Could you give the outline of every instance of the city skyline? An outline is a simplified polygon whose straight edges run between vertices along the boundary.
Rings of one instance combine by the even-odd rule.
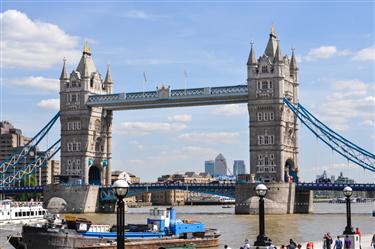
[[[250,41],[254,39],[257,58],[261,56],[265,48],[271,24],[275,23],[277,33],[285,53],[289,54],[288,47],[295,47],[300,70],[301,102],[312,109],[315,114],[344,135],[370,151],[374,151],[374,79],[370,68],[374,66],[373,28],[372,15],[363,5],[351,9],[348,3],[341,7],[343,14],[335,12],[342,25],[334,20],[326,26],[311,25],[312,17],[303,19],[300,24],[290,22],[301,17],[296,10],[307,6],[294,4],[287,19],[264,17],[255,14],[246,21],[262,20],[259,26],[236,27],[236,23],[245,23],[239,16],[235,21],[221,22],[223,33],[209,32],[212,23],[200,18],[200,14],[209,13],[208,6],[188,6],[199,12],[183,18],[174,13],[182,13],[180,6],[168,6],[167,10],[140,4],[118,6],[124,14],[110,18],[100,25],[87,14],[94,12],[98,16],[106,16],[116,6],[104,5],[102,11],[83,8],[88,19],[77,25],[65,18],[63,4],[52,5],[50,13],[43,13],[37,8],[38,4],[5,3],[1,12],[1,20],[5,30],[12,28],[18,33],[30,25],[28,38],[18,48],[16,43],[10,47],[9,43],[19,40],[11,32],[1,35],[6,42],[1,45],[5,52],[2,63],[2,84],[1,119],[9,121],[31,138],[56,111],[58,91],[56,83],[61,71],[63,57],[67,58],[69,72],[78,65],[84,39],[88,40],[92,51],[94,60],[101,74],[105,74],[107,62],[111,64],[115,92],[151,90],[162,83],[167,83],[174,89],[178,88],[225,84],[235,85],[246,81],[246,62],[250,48]],[[114,169],[127,170],[147,180],[176,169],[181,172],[201,169],[201,163],[207,158],[212,158],[221,151],[227,156],[229,162],[242,157],[249,168],[247,117],[246,105],[224,106],[120,112],[114,114]],[[348,166],[346,161],[335,155],[301,126],[299,138],[300,154],[299,164],[302,180],[311,180],[325,168],[332,168],[334,174],[341,171],[359,181],[374,181],[374,176],[364,173],[358,166]],[[229,17],[244,11],[237,5],[226,12],[222,4],[216,8],[217,14],[210,13],[214,21],[218,21],[223,16]],[[340,18],[350,11],[365,12],[352,24]],[[114,34],[113,24],[124,22],[123,30],[130,32],[130,36]],[[29,44],[43,44],[49,52],[37,55],[38,50]],[[90,21],[103,29],[103,36],[95,36],[95,29]],[[261,5],[251,4],[243,6],[263,9]],[[313,27],[308,31],[301,29],[309,24]],[[168,33],[168,28],[176,32],[174,37]],[[59,35],[61,39],[50,38],[51,34]],[[58,128],[49,140],[58,136]],[[151,27],[156,28],[160,33],[152,32]],[[33,123],[30,116],[25,114],[33,112]],[[160,139],[165,139],[166,143],[160,144]],[[369,25],[355,25],[365,22]],[[73,10],[67,15],[75,15]],[[315,12],[308,15],[321,15]],[[151,41],[149,31],[153,34]]]

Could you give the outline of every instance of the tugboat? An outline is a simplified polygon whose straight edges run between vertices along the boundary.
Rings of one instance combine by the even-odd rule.
[[[142,249],[140,248],[154,249],[182,246],[190,244],[194,244],[196,248],[216,248],[219,244],[218,238],[220,235],[216,229],[206,229],[204,223],[188,220],[176,219],[176,212],[173,208],[161,209],[153,208],[150,213],[151,217],[147,219],[147,224],[128,224],[125,228],[125,243],[127,249]],[[59,221],[53,220],[42,226],[34,226],[24,225],[22,231],[22,236],[8,236],[9,242],[17,249],[62,249],[85,248],[115,248],[117,235],[116,230],[116,226],[102,225],[95,225],[86,219],[70,217],[66,217],[67,221]]]

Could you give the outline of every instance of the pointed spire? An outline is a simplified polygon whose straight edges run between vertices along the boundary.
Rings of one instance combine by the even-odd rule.
[[[68,76],[66,66],[66,59],[64,56],[63,62],[64,60],[62,72],[61,73],[60,80],[67,80],[68,78]]]
[[[113,83],[112,77],[110,69],[110,65],[108,64],[107,66],[107,70],[105,78],[104,83]]]
[[[84,43],[83,54],[91,55],[91,50],[88,45],[88,43],[86,40]]]
[[[275,54],[274,62],[282,62],[282,58],[281,51],[280,42],[281,41],[277,40],[277,46]]]
[[[276,38],[275,27],[273,22],[272,24],[270,36],[272,36]]]
[[[266,55],[269,57],[274,57],[275,55],[276,50],[277,46],[276,36],[275,29],[274,25],[272,24],[271,32],[269,36],[269,38],[266,49],[264,53]]]
[[[257,62],[254,49],[253,47],[254,43],[252,41],[251,43],[251,48],[247,64],[248,66],[251,65],[256,65],[257,63]]]
[[[296,60],[295,55],[295,51],[294,53],[295,49],[293,47],[292,49],[292,54],[290,64],[290,69],[291,73],[293,71],[297,71],[298,69]]]

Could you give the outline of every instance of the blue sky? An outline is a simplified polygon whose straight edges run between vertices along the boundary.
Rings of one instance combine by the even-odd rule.
[[[255,41],[256,55],[260,56],[264,50],[273,22],[282,47],[282,53],[290,55],[290,48],[296,48],[300,73],[300,102],[330,126],[346,137],[371,151],[375,151],[374,114],[375,95],[374,90],[374,2],[357,1],[340,3],[333,1],[303,2],[284,1],[262,2],[229,1],[179,2],[67,1],[2,1],[1,12],[1,68],[2,72],[1,119],[10,121],[30,137],[57,112],[58,83],[63,57],[67,57],[69,72],[78,64],[84,40],[88,40],[98,69],[104,75],[107,63],[111,64],[115,92],[150,90],[163,83],[169,84],[172,88],[185,88],[184,70],[187,72],[187,87],[196,87],[244,84],[246,79],[246,64],[251,40]],[[116,112],[114,116],[114,168],[128,170],[146,180],[152,180],[161,174],[190,171],[203,171],[204,160],[213,159],[219,152],[223,153],[231,167],[234,160],[243,159],[249,168],[248,149],[248,117],[245,105],[162,109]],[[300,174],[303,180],[312,180],[326,168],[330,174],[337,174],[341,171],[359,181],[375,181],[374,175],[348,163],[328,149],[302,126],[299,135],[300,153],[299,160]],[[60,135],[58,126],[48,138],[49,144]],[[147,74],[147,83],[143,84],[143,71]]]

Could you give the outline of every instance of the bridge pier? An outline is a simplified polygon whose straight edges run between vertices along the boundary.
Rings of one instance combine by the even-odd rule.
[[[298,192],[296,190],[295,183],[268,183],[267,186],[269,190],[265,199],[265,210],[266,214],[282,214],[305,213],[309,213],[313,211],[312,208],[312,191]],[[256,183],[238,183],[236,186],[236,195],[235,214],[258,214],[258,198],[255,192]]]
[[[44,196],[43,207],[48,209],[53,212],[60,213],[93,213],[97,211],[98,202],[99,186],[91,185],[49,185],[44,188],[43,194]]]

